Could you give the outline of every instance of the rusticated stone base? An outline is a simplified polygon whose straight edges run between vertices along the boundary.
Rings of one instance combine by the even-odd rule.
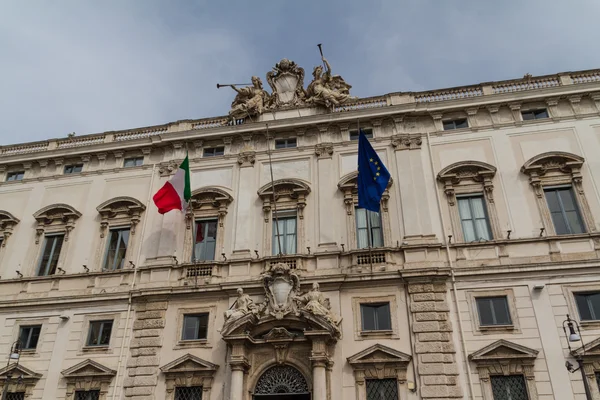
[[[459,373],[455,356],[455,348],[451,338],[452,332],[452,326],[449,320],[449,309],[447,301],[447,286],[445,282],[436,282],[432,283],[409,283],[408,290],[411,302],[410,307],[412,322],[412,329],[416,337],[415,346],[415,360],[421,383],[420,394],[423,399],[438,399],[461,398],[463,394],[458,378]]]

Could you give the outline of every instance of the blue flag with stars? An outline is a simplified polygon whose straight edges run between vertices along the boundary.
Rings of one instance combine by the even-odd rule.
[[[359,207],[376,212],[380,212],[380,202],[383,194],[390,180],[390,174],[369,142],[361,129],[359,136],[358,161],[358,203]]]

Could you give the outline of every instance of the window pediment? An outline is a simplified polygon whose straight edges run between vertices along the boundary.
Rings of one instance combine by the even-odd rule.
[[[469,357],[470,360],[476,362],[496,362],[508,360],[523,361],[532,361],[536,358],[539,351],[505,340],[499,340],[473,353]]]
[[[354,370],[355,382],[362,382],[366,379],[387,379],[391,378],[396,379],[400,382],[406,382],[406,371],[412,356],[380,344],[376,344],[346,359]]]
[[[1,369],[0,370],[0,380],[5,381],[7,376],[10,373],[11,376],[19,376],[22,381],[26,381],[28,382],[35,381],[41,378],[42,374],[33,371],[20,364],[18,365],[12,364]]]
[[[165,375],[166,388],[168,395],[167,399],[172,399],[173,394],[176,387],[182,387],[201,386],[206,395],[210,398],[210,389],[216,372],[219,366],[204,360],[189,353],[159,368]]]
[[[0,210],[0,236],[3,237],[2,247],[4,247],[8,238],[12,233],[13,227],[20,222],[19,220],[10,213],[4,210]]]
[[[65,236],[64,240],[68,242],[69,233],[75,227],[75,222],[82,214],[71,206],[62,203],[60,204],[53,204],[45,207],[33,214],[33,215],[37,222],[36,235],[36,244],[39,244],[39,238],[46,230],[59,231],[65,231]]]
[[[600,357],[600,337],[596,339],[573,351],[572,354],[577,357]]]
[[[193,219],[198,216],[202,217],[218,215],[219,226],[223,227],[225,217],[228,211],[228,207],[233,200],[233,196],[223,189],[216,187],[203,187],[192,192],[190,202],[190,206],[186,215],[186,223],[187,229],[191,229]]]
[[[352,211],[354,207],[358,202],[358,189],[357,185],[358,171],[354,171],[343,176],[337,184],[339,190],[344,193],[344,202],[346,206],[347,215],[352,215]],[[381,198],[381,207],[383,211],[388,211],[389,189],[393,183],[393,179],[391,176],[388,185]]]
[[[0,369],[0,391],[7,390],[7,393],[24,392],[25,394],[25,398],[30,398],[33,392],[33,390],[37,382],[43,375],[33,371],[20,364],[12,364]],[[13,376],[11,380],[7,381],[9,375]],[[4,386],[8,384],[8,389]],[[18,380],[14,378],[18,376]]]
[[[560,174],[569,174],[578,173],[585,160],[583,157],[573,154],[565,152],[553,151],[555,152],[547,152],[536,156],[528,160],[520,170],[531,177],[540,176]]]
[[[112,221],[116,224],[123,223],[131,226],[131,235],[135,234],[135,228],[141,219],[141,213],[146,209],[145,205],[135,198],[125,196],[115,197],[104,202],[97,207],[97,210],[101,216],[101,237],[105,237],[105,232],[111,221]]]
[[[188,353],[181,357],[167,364],[160,368],[163,373],[168,374],[180,373],[199,372],[205,372],[212,376],[220,366],[209,362]]]
[[[275,180],[273,184],[269,183],[260,188],[257,193],[263,202],[263,210],[265,218],[265,222],[269,222],[273,196],[279,207],[282,207],[287,209],[296,208],[298,212],[298,218],[303,220],[303,210],[306,205],[306,198],[311,191],[310,186],[305,182],[298,179],[290,178]]]
[[[461,161],[450,165],[441,170],[438,175],[438,179],[446,185],[453,185],[464,184],[470,182],[481,184],[487,180],[491,180],[494,176],[497,170],[496,167],[493,166],[484,162],[470,160],[468,161]]]
[[[71,367],[62,371],[61,373],[65,379],[77,379],[89,377],[105,377],[109,378],[116,375],[116,371],[109,368],[97,362],[90,359],[88,359]]]

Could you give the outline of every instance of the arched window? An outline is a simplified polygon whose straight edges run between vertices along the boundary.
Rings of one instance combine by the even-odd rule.
[[[36,275],[40,276],[53,275],[64,263],[68,249],[68,244],[70,233],[75,228],[75,223],[82,214],[67,204],[52,204],[41,209],[33,215],[37,222],[35,243],[39,245],[42,235],[44,239],[38,253],[38,260],[36,266]]]
[[[443,184],[449,209],[453,235],[455,242],[469,242],[496,239],[502,237],[493,194],[494,188],[493,181],[496,171],[495,167],[486,163],[477,161],[462,161],[449,165],[438,173],[438,180]]]
[[[257,382],[254,392],[254,396],[262,399],[262,395],[267,395],[264,397],[268,399],[268,395],[281,394],[309,394],[309,388],[306,380],[299,370],[289,365],[277,365],[266,370]]]
[[[358,207],[358,201],[357,182],[358,172],[355,171],[344,176],[338,183],[338,188],[344,195],[344,202],[346,210],[347,220],[347,240],[349,249],[358,249],[372,247],[383,247],[391,243],[391,233],[388,209],[389,191],[389,186],[394,182],[391,178],[387,188],[382,197],[380,211],[381,212],[377,213]]]
[[[303,211],[306,205],[306,199],[311,190],[308,184],[298,179],[281,179],[273,182],[273,187],[270,182],[259,189],[258,194],[263,202],[263,208],[265,225],[264,234],[264,254],[298,254],[304,247],[304,228]],[[275,207],[277,211],[277,218],[272,218]],[[273,195],[276,202],[276,208],[273,204]]]
[[[101,217],[100,230],[100,238],[108,237],[99,248],[102,252],[98,254],[103,270],[118,270],[124,268],[126,260],[131,258],[133,251],[133,247],[132,238],[135,234],[137,225],[141,219],[141,215],[146,208],[139,200],[129,197],[121,196],[106,201],[96,208]]]
[[[549,235],[575,234],[595,231],[595,225],[583,187],[581,168],[585,160],[581,156],[564,152],[548,152],[536,156],[527,161],[520,170],[529,177],[529,181],[534,191],[543,226]]]
[[[215,260],[222,251],[225,233],[224,224],[229,206],[234,199],[227,191],[222,188],[216,187],[204,187],[193,191],[186,217],[185,259],[195,261],[208,261]]]

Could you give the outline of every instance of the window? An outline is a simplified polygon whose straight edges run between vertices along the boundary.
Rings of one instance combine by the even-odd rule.
[[[62,246],[64,239],[64,235],[61,234],[57,235],[49,235],[45,236],[41,257],[38,269],[38,276],[44,276],[53,275],[56,270]]]
[[[529,120],[542,119],[549,118],[549,115],[546,109],[538,109],[540,110],[536,110],[522,111],[522,116],[523,120]]]
[[[21,349],[26,350],[35,350],[37,346],[41,330],[41,325],[34,325],[30,326],[21,326],[19,333],[19,342]]]
[[[360,304],[362,323],[362,331],[387,331],[392,329],[390,310],[390,303],[384,303]]]
[[[210,219],[208,220],[197,220],[195,226],[195,237],[192,261],[196,260],[201,261],[215,260],[215,255],[218,223],[217,219]]]
[[[175,392],[175,400],[202,400],[202,396],[203,388],[202,386],[193,386],[189,387],[176,387]]]
[[[581,320],[584,321],[600,320],[600,292],[588,292],[586,293],[574,293],[574,297]]]
[[[83,168],[83,164],[76,164],[74,165],[66,165],[64,168],[64,174],[68,174],[79,173],[81,172]]]
[[[117,270],[123,268],[130,234],[130,228],[120,228],[118,229],[111,229],[109,232],[108,245],[105,258],[104,267],[105,270]]]
[[[383,247],[383,238],[381,224],[381,217],[379,213],[361,208],[356,208],[355,210],[356,220],[357,246],[360,249],[371,247]]]
[[[524,378],[522,375],[509,375],[505,376],[490,376],[493,398],[495,400],[527,400],[529,399]]]
[[[284,254],[296,254],[296,248],[297,244],[296,237],[296,231],[297,219],[295,212],[291,215],[287,213],[280,213],[277,218],[273,218],[273,255]],[[281,245],[281,251],[279,250]]]
[[[25,392],[15,392],[11,393],[6,393],[6,400],[24,400],[25,398]]]
[[[467,119],[456,119],[458,120],[443,121],[443,129],[444,131],[449,130],[461,129],[469,127]]]
[[[458,204],[463,234],[465,242],[469,242],[481,240],[490,240],[492,239],[490,226],[484,199],[482,195],[475,196],[457,197]]]
[[[398,400],[398,386],[397,379],[366,379],[366,386],[367,400]]]
[[[557,235],[585,233],[584,225],[571,187],[560,187],[556,188],[544,188],[544,192],[555,230]]]
[[[595,372],[596,383],[600,391],[600,372]]]
[[[222,147],[205,148],[203,151],[203,157],[221,156],[224,155],[224,147],[220,146]]]
[[[297,146],[297,139],[295,138],[288,138],[286,139],[276,139],[275,142],[275,149],[292,148],[298,147]]]
[[[76,391],[75,392],[75,396],[74,400],[99,400],[100,398],[100,390],[78,390]]]
[[[184,320],[183,327],[182,336],[181,340],[194,340],[207,339],[208,321],[209,317],[209,313],[202,313],[198,314],[190,314],[184,315]]]
[[[477,308],[481,327],[482,326],[511,325],[512,322],[509,309],[507,296],[499,296],[497,297],[482,297],[476,298]]]
[[[7,173],[6,181],[19,181],[23,179],[24,177],[24,171],[19,171],[15,172],[11,172]]]
[[[126,168],[130,167],[134,167],[143,165],[144,158],[142,157],[133,157],[129,158],[125,158],[124,161],[124,167]]]
[[[350,130],[349,132],[351,141],[354,141],[359,139],[359,131],[357,130]],[[364,134],[365,134],[366,138],[370,139],[373,138],[373,130],[369,128],[365,128],[367,129],[361,129]]]
[[[107,346],[109,345],[112,328],[113,324],[113,320],[103,320],[101,321],[91,321],[90,324],[88,337],[87,342],[87,346]]]
[[[1,249],[3,244],[4,238],[2,237],[0,237],[0,249]]]

